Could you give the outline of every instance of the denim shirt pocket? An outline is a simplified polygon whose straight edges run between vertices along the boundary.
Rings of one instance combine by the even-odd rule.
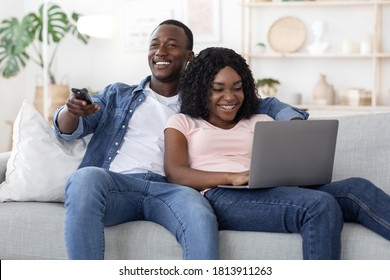
[[[100,125],[104,130],[104,131],[107,135],[111,135],[117,132],[118,128],[121,126],[126,115],[126,111],[122,108],[111,108],[108,112],[104,117]]]

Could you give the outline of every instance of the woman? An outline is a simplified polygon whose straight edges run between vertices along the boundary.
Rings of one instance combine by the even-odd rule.
[[[267,116],[255,114],[258,103],[254,79],[250,70],[244,59],[232,50],[223,48],[209,48],[202,51],[188,66],[180,82],[181,114],[174,115],[168,121],[165,131],[165,171],[169,181],[194,188],[202,192],[212,206],[218,219],[220,230],[257,231],[294,233],[301,233],[303,240],[303,259],[339,259],[341,248],[341,232],[344,221],[358,222],[390,240],[390,197],[370,182],[361,178],[352,178],[313,188],[289,187],[280,187],[252,190],[217,188],[223,184],[239,185],[247,183],[254,127],[255,122],[271,120]]]

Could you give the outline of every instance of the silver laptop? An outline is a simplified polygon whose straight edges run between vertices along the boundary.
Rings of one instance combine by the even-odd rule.
[[[308,120],[304,121],[280,121],[258,122],[255,127],[249,181],[248,186],[222,186],[220,187],[243,188],[262,188],[280,186],[312,186],[325,184],[331,182],[332,178],[335,152],[338,128],[338,120]]]

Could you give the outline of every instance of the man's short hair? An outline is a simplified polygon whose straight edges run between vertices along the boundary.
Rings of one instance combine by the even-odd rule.
[[[187,49],[191,51],[193,50],[193,42],[194,44],[193,38],[193,34],[191,30],[183,23],[177,20],[171,19],[167,20],[166,20],[160,23],[159,26],[164,25],[174,25],[178,27],[183,29],[186,35],[187,39]]]

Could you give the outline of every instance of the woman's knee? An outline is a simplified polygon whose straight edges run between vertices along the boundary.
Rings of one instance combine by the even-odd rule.
[[[340,206],[335,198],[331,195],[325,192],[319,191],[314,194],[312,207],[317,214],[318,215],[324,216],[328,219],[333,221],[342,224],[343,220],[342,210],[341,210]]]
[[[340,181],[341,186],[340,187],[343,191],[345,196],[349,196],[358,197],[362,198],[368,195],[368,194],[373,195],[379,190],[372,182],[364,178],[358,177],[351,177]]]
[[[372,182],[367,179],[360,177],[353,177],[343,180],[342,182],[347,185],[356,188],[366,188],[375,187],[375,186]]]

